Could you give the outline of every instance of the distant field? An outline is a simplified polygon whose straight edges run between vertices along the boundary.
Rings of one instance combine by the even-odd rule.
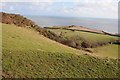
[[[97,34],[87,32],[77,31],[64,30],[58,29],[48,29],[51,31],[57,34],[57,35],[61,35],[62,32],[62,36],[66,37],[72,40],[74,40],[80,43],[82,43],[85,39],[85,41],[89,41],[92,45],[96,45],[103,42],[108,42],[118,39],[118,37],[111,36],[107,35]],[[118,45],[112,44],[113,45],[108,45],[100,47],[94,48],[89,49],[92,50],[95,54],[100,56],[114,58],[118,58]]]
[[[3,43],[2,48],[3,56],[2,54],[3,61],[1,62],[3,62],[2,66],[3,70],[2,76],[8,78],[117,78],[118,76],[118,66],[117,61],[113,59],[101,58],[95,57],[90,55],[86,55],[85,52],[68,47],[60,44],[47,38],[46,38],[38,33],[32,29],[28,27],[16,27],[15,25],[3,24],[3,32],[2,36]],[[69,36],[68,37],[72,35],[67,33],[65,36]],[[88,33],[86,33],[81,35],[85,36],[83,35],[88,35]],[[76,36],[78,33],[79,32],[75,32]],[[104,40],[103,38],[100,40]]]
[[[109,44],[111,45],[108,45],[96,48],[94,48],[91,50],[101,56],[105,56],[103,57],[107,56],[106,57],[114,58],[118,58],[119,51],[118,53],[118,51],[120,47],[120,45],[113,44]]]
[[[68,30],[56,29],[47,29],[49,30],[57,34],[57,35],[61,35],[62,32],[62,36],[69,38],[69,39],[79,41],[80,43],[85,40],[85,41],[89,41],[91,44],[96,45],[97,43],[104,42],[108,42],[118,39],[118,37],[106,35],[92,33],[79,31],[72,31]]]
[[[48,27],[51,28],[65,28],[69,29],[80,30],[93,32],[100,33],[104,33],[102,31],[96,30],[95,30],[88,28],[80,26],[76,26],[73,25],[69,26],[58,26]]]

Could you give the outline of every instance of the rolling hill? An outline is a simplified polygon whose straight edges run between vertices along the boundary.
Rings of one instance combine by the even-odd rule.
[[[41,35],[32,28],[30,27],[17,27],[14,25],[7,24],[3,24],[2,29],[3,27],[3,32],[2,36],[3,42],[3,66],[3,71],[2,76],[6,78],[69,78],[67,77],[76,78],[100,78],[117,78],[118,74],[118,67],[117,60],[105,58],[99,58],[94,56],[88,55],[83,51],[77,50],[74,49],[63,45],[49,39]]]
[[[19,25],[15,23],[13,23],[15,19],[16,23],[18,21],[20,20],[22,16],[17,15],[17,21],[16,20],[16,17],[11,17],[6,13],[5,21],[7,19],[12,23],[0,23],[2,28],[2,32],[0,35],[2,35],[2,74],[1,74],[3,78],[115,78],[113,79],[118,78],[118,61],[119,60],[106,57],[95,56],[94,53],[92,54],[88,52],[81,50],[75,49],[57,42],[58,38],[61,42],[62,41],[66,40],[65,37],[59,37],[59,35],[55,32],[51,32],[50,30],[42,28],[34,24],[32,25],[26,25],[32,20],[27,20],[27,19],[23,20]],[[107,41],[110,39],[116,39],[116,37],[106,37],[102,36],[105,37],[100,40],[103,41]],[[99,35],[94,34],[88,35],[90,36],[94,35],[93,36],[97,37]],[[73,34],[69,34],[65,36],[68,36]],[[87,35],[89,34],[87,33],[83,35]],[[94,37],[88,37],[91,39]],[[28,21],[27,24],[26,22],[25,24],[26,20]]]

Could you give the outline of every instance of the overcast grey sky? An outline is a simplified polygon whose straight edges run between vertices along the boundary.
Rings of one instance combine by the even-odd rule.
[[[41,0],[11,0],[13,1],[9,0],[2,0],[2,2],[0,4],[2,8],[3,9],[0,9],[1,13],[3,10],[3,12],[14,13],[25,15],[36,15],[53,16],[58,16],[75,17],[85,17],[102,18],[112,18],[116,19],[118,16],[118,1],[120,0],[43,0],[45,1]]]

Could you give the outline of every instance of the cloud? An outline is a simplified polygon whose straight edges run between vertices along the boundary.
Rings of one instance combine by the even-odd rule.
[[[37,1],[39,2],[33,2],[32,4],[37,6],[41,6],[52,5],[54,2],[51,0],[44,1],[40,0]]]
[[[85,0],[78,3],[79,2],[73,2],[73,8],[69,8],[68,6],[64,7],[63,6],[63,11],[68,14],[69,13],[73,14],[77,16],[81,16],[79,15],[83,16],[90,17],[95,17],[110,18],[117,18],[118,16],[118,1],[116,0],[102,0],[98,1],[94,0]]]
[[[0,11],[2,11],[2,7],[6,6],[6,3],[2,2],[0,2]]]
[[[51,11],[52,10],[51,5],[53,5],[53,2],[52,1],[48,2],[39,2],[29,3],[33,6],[35,6],[30,8],[34,10],[35,10],[47,11]],[[38,11],[38,12],[39,12],[40,11]]]
[[[15,2],[4,2],[3,6],[3,11],[10,12],[18,13],[23,14],[40,15],[38,14],[45,15],[43,14],[56,16],[54,15],[63,16],[82,17],[91,17],[108,18],[117,18],[118,16],[118,0],[63,0],[65,1],[61,0],[32,0],[11,0]],[[3,0],[6,1],[12,1],[10,0]],[[19,1],[23,1],[24,2],[19,2]],[[27,1],[29,2],[26,2]]]
[[[1,8],[7,5],[5,4],[7,3],[2,2],[0,2],[0,6]]]
[[[65,0],[3,0],[0,2],[60,2]]]
[[[13,11],[14,9],[13,5],[12,7],[11,5],[9,8],[9,11]]]

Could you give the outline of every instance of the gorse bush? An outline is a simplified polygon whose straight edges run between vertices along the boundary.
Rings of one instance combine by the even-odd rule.
[[[23,27],[28,26],[34,26],[36,24],[34,22],[18,14],[9,14],[1,12],[0,11],[0,15],[2,15],[2,20],[0,20],[0,22],[8,24],[15,24],[15,25]]]

